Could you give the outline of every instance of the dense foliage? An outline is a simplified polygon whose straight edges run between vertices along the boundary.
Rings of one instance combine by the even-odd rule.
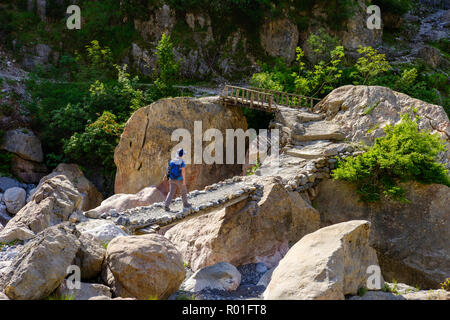
[[[450,178],[444,165],[435,160],[438,153],[443,151],[447,148],[440,140],[439,135],[418,130],[417,116],[414,120],[407,114],[402,117],[402,122],[394,126],[388,125],[385,129],[386,136],[376,139],[374,145],[366,152],[354,158],[350,157],[338,162],[338,168],[334,170],[332,174],[333,178],[350,182],[357,185],[357,191],[362,201],[367,202],[378,202],[382,197],[395,200],[406,201],[405,191],[398,183],[412,180],[427,184],[436,183],[450,186]]]
[[[114,64],[110,48],[101,46],[97,40],[90,41],[83,52],[76,52],[74,60],[67,56],[61,58],[62,62],[52,70],[39,70],[32,74],[27,85],[33,101],[27,106],[33,116],[34,130],[40,134],[46,155],[46,165],[52,168],[60,162],[74,161],[87,170],[102,169],[103,175],[109,181],[111,189],[115,173],[114,150],[118,143],[125,123],[134,111],[162,97],[180,95],[174,86],[177,76],[178,68],[172,52],[173,46],[169,37],[163,36],[158,46],[157,58],[158,70],[154,70],[158,76],[154,85],[145,90],[141,89],[137,77],[131,79],[126,66],[121,67]],[[56,81],[44,80],[48,72],[57,74]]]
[[[435,72],[423,63],[397,65],[395,69],[390,65],[385,56],[372,47],[362,47],[358,49],[359,57],[354,64],[344,56],[344,49],[337,38],[330,36],[320,29],[316,34],[312,34],[307,41],[309,54],[306,60],[304,52],[301,48],[297,48],[297,65],[290,67],[278,59],[273,65],[262,64],[262,71],[253,75],[251,81],[252,86],[273,90],[283,91],[321,98],[337,87],[348,84],[363,85],[376,85],[385,86],[397,91],[405,93],[415,98],[431,103],[443,106],[448,115],[450,115],[450,106],[448,78],[445,74]]]

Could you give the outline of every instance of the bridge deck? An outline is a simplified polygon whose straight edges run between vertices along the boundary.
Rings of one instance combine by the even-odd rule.
[[[197,191],[193,191],[188,194],[188,200],[193,209],[183,210],[182,199],[177,197],[172,203],[170,212],[166,212],[163,203],[156,203],[149,206],[135,208],[127,210],[121,213],[119,217],[113,220],[117,224],[122,225],[132,231],[154,225],[161,227],[168,226],[176,223],[180,220],[185,220],[199,215],[204,214],[222,207],[224,208],[246,199],[259,188],[251,183],[241,181],[241,177],[237,177],[209,186],[205,190]]]

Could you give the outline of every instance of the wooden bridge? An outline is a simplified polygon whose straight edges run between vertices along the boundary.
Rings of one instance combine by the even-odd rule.
[[[305,96],[276,91],[257,88],[246,88],[228,85],[226,85],[222,91],[220,97],[224,104],[240,106],[255,109],[257,109],[269,112],[276,112],[279,106],[294,108],[312,108],[319,99]]]

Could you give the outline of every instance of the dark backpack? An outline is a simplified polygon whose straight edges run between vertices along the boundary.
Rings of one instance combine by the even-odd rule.
[[[166,175],[168,178],[173,180],[176,179],[181,176],[181,164],[177,164],[172,161],[169,161],[169,164],[166,171]]]

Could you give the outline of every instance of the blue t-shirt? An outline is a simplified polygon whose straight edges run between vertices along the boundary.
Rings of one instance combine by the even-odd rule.
[[[175,159],[170,161],[172,162],[170,163],[178,164],[176,165],[181,165],[181,168],[185,168],[186,166],[185,162],[183,161],[185,160],[179,159]],[[183,181],[183,177],[180,171],[180,176],[174,180],[176,180]]]

